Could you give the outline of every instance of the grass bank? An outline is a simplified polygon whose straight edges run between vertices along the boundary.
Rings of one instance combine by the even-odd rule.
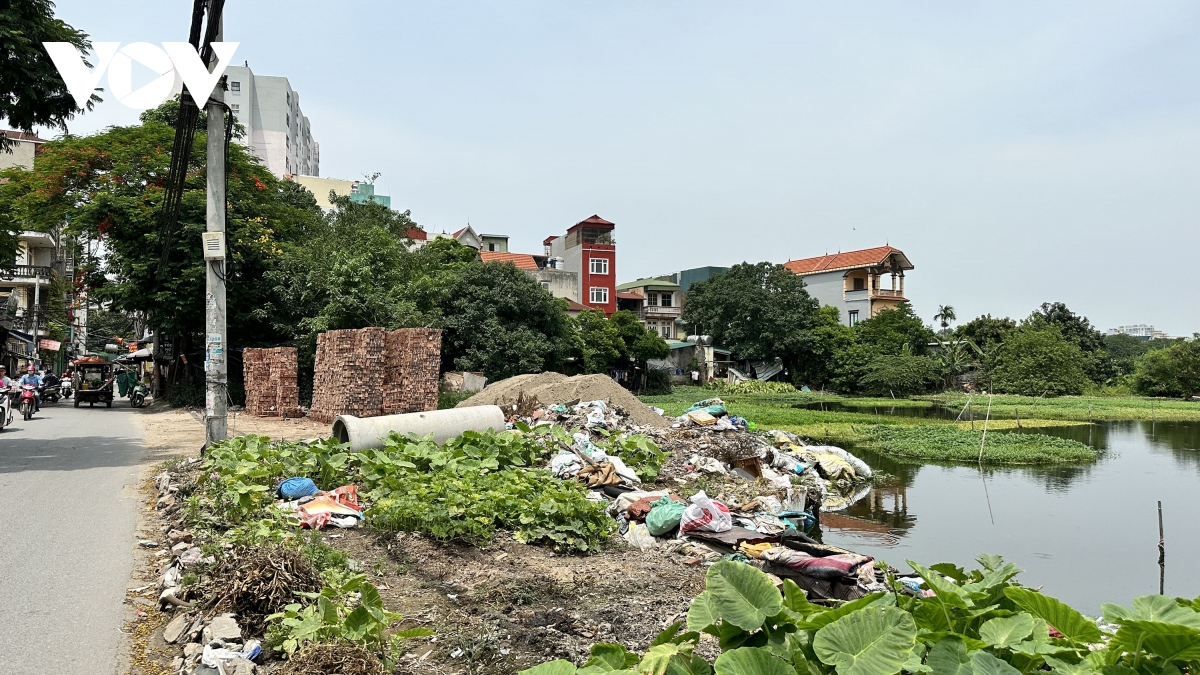
[[[928,407],[936,404],[933,400],[889,399],[863,399],[798,392],[793,393],[725,394],[698,387],[679,387],[669,396],[643,397],[644,402],[663,408],[668,415],[679,416],[692,402],[718,395],[724,400],[731,414],[747,418],[763,429],[783,429],[817,442],[868,449],[901,460],[980,462],[980,446],[983,435],[983,413],[979,413],[975,422],[893,415],[870,412],[826,411],[805,406],[820,401],[858,406],[877,406],[881,409],[904,407]],[[1085,444],[1041,434],[989,433],[981,461],[986,464],[1037,464],[1083,462],[1095,459],[1098,453]],[[1019,428],[1025,430],[1088,423],[1070,419],[1034,418],[1022,411]],[[988,425],[989,432],[1004,432],[1019,429],[1014,413],[1011,419],[991,419]]]
[[[1002,395],[995,395],[991,401],[993,417],[1014,418],[1018,413],[1022,417],[1084,421],[1123,421],[1146,420],[1169,421],[1200,421],[1200,402],[1136,397],[1115,397],[1077,396],[1048,398]],[[918,398],[919,401],[961,410],[968,402],[968,396],[961,394],[942,394]],[[975,396],[972,405],[975,409],[977,419],[983,415],[988,403],[988,396]]]

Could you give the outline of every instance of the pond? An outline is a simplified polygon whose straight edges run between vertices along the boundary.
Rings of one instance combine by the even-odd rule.
[[[1102,452],[1100,458],[1090,465],[984,468],[961,465],[906,464],[863,450],[853,450],[878,471],[895,476],[872,489],[870,495],[841,513],[822,514],[821,535],[824,540],[886,561],[904,571],[906,558],[925,564],[947,561],[972,568],[979,553],[999,553],[1025,570],[1019,579],[1089,614],[1099,614],[1101,602],[1129,603],[1136,596],[1159,592],[1157,500],[1162,500],[1166,548],[1165,594],[1195,598],[1200,591],[1200,423],[1146,422],[1106,422],[1045,430],[1051,434],[1088,443]],[[895,408],[891,414],[928,414],[930,409]]]

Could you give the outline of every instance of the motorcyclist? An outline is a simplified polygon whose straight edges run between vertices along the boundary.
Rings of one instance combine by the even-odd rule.
[[[42,378],[44,386],[49,387],[54,386],[60,384],[60,381],[58,377],[54,375],[53,371],[47,371],[47,374]]]
[[[40,411],[40,402],[42,381],[41,377],[37,374],[36,368],[32,365],[28,366],[26,374],[22,376],[18,383],[20,385],[32,385],[36,387],[35,392],[35,412]]]
[[[13,381],[7,376],[6,367],[0,364],[0,388],[8,388],[13,385]]]

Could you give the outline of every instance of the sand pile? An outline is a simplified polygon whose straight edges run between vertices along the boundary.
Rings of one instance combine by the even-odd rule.
[[[613,404],[622,407],[637,424],[666,427],[673,421],[658,415],[631,393],[606,375],[597,374],[568,377],[560,373],[546,372],[545,373],[521,375],[489,384],[484,390],[460,403],[456,407],[513,404],[522,392],[527,397],[535,397],[542,405],[565,404],[576,400],[585,401],[607,399]]]

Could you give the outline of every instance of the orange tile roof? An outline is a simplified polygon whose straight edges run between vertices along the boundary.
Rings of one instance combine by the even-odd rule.
[[[901,250],[889,246],[884,246],[815,257],[785,262],[784,267],[796,274],[808,274],[845,269],[850,269],[880,264],[893,254],[898,254],[903,260],[901,266],[905,269],[912,269],[912,265]]]
[[[537,270],[538,267],[532,255],[529,254],[481,251],[480,255],[482,262],[490,262],[511,263],[521,270]]]
[[[567,299],[568,306],[567,311],[585,311],[591,309],[590,307],[581,304],[568,298]]]

